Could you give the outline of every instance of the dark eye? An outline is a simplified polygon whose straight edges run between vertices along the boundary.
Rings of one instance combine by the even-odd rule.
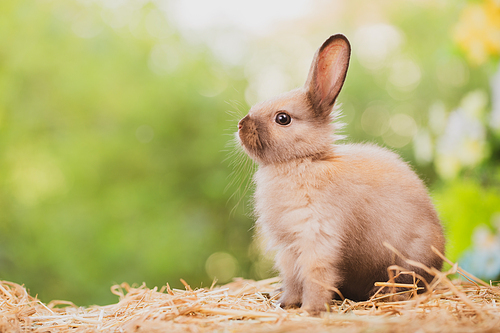
[[[282,112],[277,114],[275,120],[279,125],[283,125],[284,126],[290,124],[291,120],[291,116],[286,113]]]

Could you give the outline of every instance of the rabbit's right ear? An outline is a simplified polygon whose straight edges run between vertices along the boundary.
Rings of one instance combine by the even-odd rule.
[[[337,34],[332,36],[325,41],[315,54],[305,86],[309,98],[312,105],[315,116],[322,117],[327,117],[332,110],[335,101],[343,85],[346,76],[350,58],[351,48],[349,42],[345,36],[341,34]]]

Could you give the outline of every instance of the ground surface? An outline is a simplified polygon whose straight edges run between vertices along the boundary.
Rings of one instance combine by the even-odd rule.
[[[168,286],[150,289],[145,286],[131,287],[127,284],[112,286],[111,291],[119,297],[118,303],[106,306],[78,307],[69,302],[59,301],[44,304],[29,295],[24,287],[10,282],[0,281],[0,332],[292,332],[445,332],[500,332],[500,286],[492,286],[480,281],[467,283],[448,280],[446,273],[438,273],[429,293],[414,296],[407,301],[392,301],[375,297],[369,301],[356,303],[346,300],[333,303],[327,312],[318,317],[313,317],[298,309],[282,310],[271,296],[279,285],[278,278],[256,281],[238,279],[224,286],[193,290],[186,284],[186,290],[173,290]]]

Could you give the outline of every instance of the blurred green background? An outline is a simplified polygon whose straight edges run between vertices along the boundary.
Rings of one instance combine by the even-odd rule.
[[[302,0],[291,3],[278,0],[244,2],[183,0],[159,1],[107,0],[0,0],[0,279],[21,283],[44,302],[61,298],[82,305],[116,302],[109,286],[120,282],[181,287],[180,277],[195,287],[210,285],[216,276],[221,284],[236,276],[259,279],[274,275],[269,260],[259,251],[253,237],[249,182],[254,165],[235,150],[232,138],[238,120],[253,103],[303,84],[315,49],[332,33],[346,33],[354,48],[346,85],[340,96],[349,141],[372,141],[398,151],[427,182],[447,231],[447,256],[486,280],[500,277],[500,3],[496,0],[463,1],[441,0],[330,1]]]

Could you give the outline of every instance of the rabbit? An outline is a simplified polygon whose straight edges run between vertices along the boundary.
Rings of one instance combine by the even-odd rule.
[[[374,282],[389,280],[388,266],[397,265],[416,273],[418,277],[430,283],[433,277],[429,271],[409,264],[402,256],[438,270],[442,269],[443,259],[431,250],[431,245],[444,254],[445,239],[440,221],[424,184],[416,174],[396,153],[373,144],[336,144],[340,124],[335,121],[340,114],[333,107],[347,74],[351,51],[350,43],[344,35],[337,34],[329,37],[316,52],[305,85],[253,106],[239,122],[236,136],[245,153],[257,163],[257,170],[252,178],[255,184],[254,205],[258,233],[267,239],[268,247],[276,254],[275,265],[282,279],[282,293],[279,302],[283,308],[299,306],[310,314],[317,315],[340,293],[346,298],[356,301],[366,300],[378,290]],[[413,283],[415,277],[400,274],[395,281],[401,283]],[[397,257],[384,243],[388,243],[400,253]]]

